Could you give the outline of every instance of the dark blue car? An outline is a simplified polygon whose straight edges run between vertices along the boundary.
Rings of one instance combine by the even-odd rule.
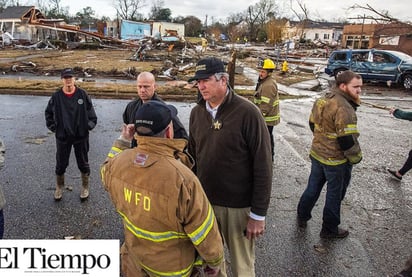
[[[365,82],[384,82],[389,85],[393,84],[397,84],[401,85],[408,90],[412,88],[412,57],[402,52],[385,50],[369,49],[363,49],[355,50],[348,49],[344,50],[337,50],[332,52],[328,60],[328,63],[325,71],[328,75],[336,77],[341,71],[350,70],[360,74]]]

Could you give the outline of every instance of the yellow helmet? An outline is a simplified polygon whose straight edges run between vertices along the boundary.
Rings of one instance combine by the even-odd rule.
[[[259,69],[265,69],[272,70],[276,68],[276,67],[274,63],[271,59],[263,59],[265,60],[260,60],[258,66]]]

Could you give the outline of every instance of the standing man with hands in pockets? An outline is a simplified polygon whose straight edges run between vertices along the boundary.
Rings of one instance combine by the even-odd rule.
[[[198,103],[191,112],[189,127],[189,153],[194,157],[196,165],[195,171],[214,209],[219,226],[229,250],[232,274],[237,277],[255,277],[255,240],[265,232],[265,218],[270,199],[272,180],[272,164],[269,134],[264,120],[259,110],[253,103],[235,94],[228,84],[228,75],[225,71],[223,62],[215,57],[201,59],[197,64],[195,76],[188,81],[196,80],[198,89],[202,97]],[[227,275],[222,269],[222,277]]]
[[[97,123],[97,117],[91,99],[86,91],[75,85],[74,71],[70,68],[66,68],[61,73],[61,78],[64,86],[60,88],[50,97],[45,112],[46,125],[49,130],[55,133],[56,143],[56,165],[55,169],[56,179],[56,187],[54,195],[54,199],[58,201],[62,199],[63,191],[65,185],[64,174],[69,164],[69,160],[72,146],[74,149],[77,165],[81,173],[82,185],[80,197],[82,201],[89,197],[89,186],[90,166],[88,161],[89,143],[89,131],[93,129]]]

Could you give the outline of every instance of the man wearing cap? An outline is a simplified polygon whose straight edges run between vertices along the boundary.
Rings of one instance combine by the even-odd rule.
[[[256,87],[256,91],[254,97],[254,102],[260,110],[265,120],[270,137],[271,145],[272,161],[274,156],[274,143],[273,128],[280,123],[280,119],[279,98],[277,84],[275,79],[272,75],[275,68],[274,62],[270,59],[266,59],[261,61],[258,65],[259,73],[258,81]]]
[[[133,124],[134,116],[137,110],[147,101],[152,100],[164,102],[158,95],[155,91],[156,87],[155,81],[155,77],[152,73],[148,72],[141,72],[137,77],[137,88],[138,98],[128,103],[123,113],[123,122],[126,124]],[[183,125],[176,115],[173,119],[174,137],[188,139],[188,135]],[[136,142],[133,138],[131,145],[136,146]]]
[[[56,179],[56,188],[54,194],[54,198],[57,202],[62,199],[63,191],[65,185],[64,176],[69,160],[72,146],[74,149],[77,165],[81,173],[82,185],[80,196],[82,201],[87,199],[89,195],[89,184],[90,168],[88,160],[89,142],[89,131],[93,129],[97,123],[97,117],[91,99],[86,91],[75,85],[74,71],[70,68],[66,68],[61,73],[61,78],[63,83],[63,87],[59,88],[51,97],[45,110],[46,125],[49,130],[55,133],[56,143],[56,165],[55,169]]]
[[[188,81],[195,80],[202,98],[191,112],[189,126],[189,153],[194,157],[196,166],[194,169],[214,209],[219,226],[229,250],[231,263],[231,270],[234,276],[255,277],[254,267],[255,253],[255,240],[264,234],[265,227],[265,217],[270,200],[272,177],[272,166],[269,134],[264,120],[260,112],[253,103],[237,95],[228,85],[228,75],[225,71],[223,62],[216,58],[204,58],[197,63],[195,76]]]
[[[124,277],[151,276],[194,276],[199,267],[210,276],[217,276],[223,257],[223,245],[212,207],[207,198],[198,179],[190,169],[193,165],[183,151],[187,144],[186,139],[174,139],[172,118],[178,114],[176,108],[158,101],[148,101],[139,108],[135,116],[135,124],[124,125],[121,135],[114,143],[105,162],[101,168],[101,176],[103,184],[124,222],[125,240],[121,250],[122,272]],[[137,141],[137,147],[130,149],[133,136]]]

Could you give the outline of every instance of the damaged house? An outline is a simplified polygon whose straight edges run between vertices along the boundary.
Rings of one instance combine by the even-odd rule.
[[[37,47],[44,46],[54,48],[58,46],[62,48],[74,48],[78,47],[80,43],[89,42],[93,42],[100,46],[109,46],[114,44],[117,46],[132,46],[127,43],[123,43],[119,39],[104,36],[103,32],[90,32],[81,30],[79,26],[68,24],[62,19],[47,19],[38,9],[33,6],[19,6],[15,7],[7,7],[0,15],[0,24],[3,36],[6,34],[15,42],[20,45],[32,45],[29,47]],[[100,29],[104,29],[103,25]]]
[[[153,22],[151,23],[152,27],[152,36],[159,39],[166,41],[169,41],[178,40],[178,38],[184,37],[185,33],[185,28],[184,24],[167,22],[159,21],[161,22]]]
[[[63,19],[46,19],[44,15],[38,9],[33,6],[18,6],[14,7],[7,7],[0,15],[0,26],[3,33],[9,33],[15,42],[16,41],[20,44],[29,44],[45,40],[52,40],[75,41],[79,39],[76,35],[79,30],[78,26],[70,25],[66,24]]]
[[[30,26],[29,23],[33,21],[38,21],[45,18],[43,14],[37,9],[33,6],[19,6],[15,7],[7,7],[0,15],[0,26],[2,33],[9,33],[14,40],[23,41],[31,41],[36,40],[37,34],[37,28],[34,26]]]
[[[20,44],[31,44],[41,42],[52,47],[52,43],[57,43],[59,47],[66,48],[74,48],[80,45],[79,43],[91,41],[96,42],[102,46],[107,46],[115,44],[117,46],[136,46],[133,41],[140,40],[146,37],[154,37],[166,41],[177,41],[184,36],[184,24],[180,24],[167,22],[137,22],[126,20],[107,22],[97,22],[92,31],[90,24],[87,30],[81,28],[76,24],[66,24],[63,19],[48,19],[34,6],[16,6],[14,7],[7,7],[0,15],[0,21],[3,37],[7,37],[11,40]],[[116,26],[120,23],[119,27]]]
[[[151,35],[151,25],[146,23],[139,22],[126,20],[122,20],[120,30],[121,30],[120,34],[120,38],[124,40],[138,40],[142,39]]]

